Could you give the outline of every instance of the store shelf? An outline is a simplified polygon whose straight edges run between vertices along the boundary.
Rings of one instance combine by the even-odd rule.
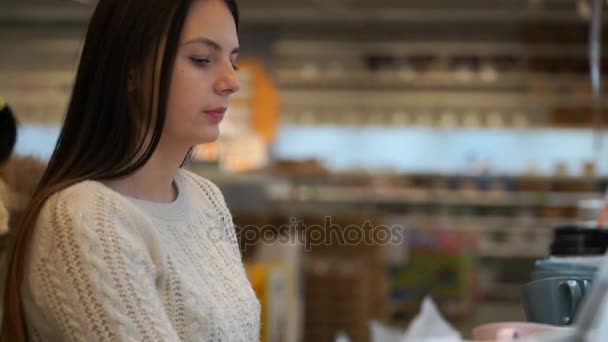
[[[299,40],[297,41],[282,41],[276,45],[274,51],[277,56],[283,58],[294,56],[300,58],[321,56],[339,58],[347,51],[349,55],[364,56],[372,52],[378,55],[398,56],[419,55],[426,55],[447,57],[464,55],[481,57],[510,56],[522,58],[537,57],[555,57],[559,58],[570,57],[586,58],[589,48],[583,44],[533,44],[521,42],[472,42],[468,41],[456,42],[430,41],[404,41],[382,42],[327,42],[320,40],[311,41]],[[608,52],[608,47],[604,47],[603,54]]]
[[[540,12],[532,13],[524,9],[520,10],[476,10],[456,11],[395,9],[377,8],[361,10],[346,10],[337,15],[331,11],[323,11],[313,7],[305,9],[281,9],[271,8],[246,10],[244,20],[255,23],[269,23],[269,21],[276,24],[310,23],[355,24],[372,24],[414,22],[441,22],[448,21],[458,23],[464,22],[469,23],[473,20],[479,22],[507,22],[511,23],[515,21],[554,21],[579,22],[583,20],[571,12]]]
[[[307,79],[301,70],[293,69],[279,70],[279,84],[282,89],[334,89],[338,90],[383,89],[390,89],[397,88],[404,91],[414,90],[430,90],[479,91],[483,92],[500,91],[533,91],[541,88],[545,91],[557,90],[564,92],[568,90],[580,92],[580,89],[587,89],[589,97],[591,95],[589,77],[577,74],[549,75],[545,73],[519,72],[495,72],[491,80],[483,80],[483,75],[479,72],[470,71],[463,75],[455,71],[444,71],[416,72],[409,70],[402,71],[398,69],[379,72],[371,72],[364,70],[356,70],[340,71],[338,75],[332,76],[330,70],[323,70],[318,77]]]
[[[403,90],[373,90],[363,89],[339,90],[317,89],[296,90],[284,89],[281,93],[283,106],[307,106],[311,108],[328,107],[342,108],[346,107],[375,108],[393,108],[424,107],[431,108],[441,106],[449,108],[494,107],[514,107],[527,105],[531,108],[572,107],[588,107],[592,104],[589,96],[582,97],[577,95],[543,93],[539,94],[516,91],[503,91],[499,93],[465,92],[452,90],[448,91],[433,91],[421,89]],[[608,105],[608,99],[603,99],[603,105]]]
[[[474,90],[484,92],[495,91],[526,92],[531,83],[520,77],[501,76],[499,81],[483,81],[474,76],[469,80],[460,80],[453,73],[447,74],[434,73],[432,77],[414,76],[408,79],[409,76],[400,76],[399,71],[387,72],[383,75],[366,72],[349,72],[348,76],[337,78],[328,77],[308,80],[303,79],[294,72],[290,75],[286,73],[280,77],[280,87],[285,90],[290,89],[358,90],[365,89],[373,90],[396,89],[401,91],[422,90],[436,90],[443,91],[447,90],[464,91],[470,91]]]
[[[382,189],[378,190],[327,186],[319,187],[301,186],[293,189],[287,197],[274,197],[273,200],[290,201],[303,203],[312,202],[331,204],[349,203],[364,204],[394,204],[448,206],[502,207],[575,207],[580,200],[600,198],[602,193],[573,193],[550,192],[546,193],[522,192],[498,194],[494,195],[481,192],[470,192],[443,190],[439,192],[429,191],[414,191],[410,192],[406,190],[395,193],[394,189]]]
[[[387,24],[403,25],[407,23],[443,23],[448,22],[461,24],[497,22],[501,23],[526,22],[556,22],[577,23],[583,20],[576,13],[574,3],[563,3],[552,1],[547,5],[535,5],[526,1],[504,1],[497,3],[493,0],[492,5],[482,1],[468,1],[457,6],[441,1],[431,1],[420,3],[385,1],[374,2],[374,6],[360,1],[327,1],[310,0],[287,4],[271,0],[262,0],[253,4],[243,3],[241,7],[243,24],[287,25],[328,24],[336,25]],[[55,21],[85,23],[89,16],[93,6],[84,6],[85,1],[57,1],[46,4],[36,0],[24,0],[20,2],[8,0],[7,4],[0,6],[0,20],[5,22],[46,23]],[[97,1],[89,1],[92,5]]]

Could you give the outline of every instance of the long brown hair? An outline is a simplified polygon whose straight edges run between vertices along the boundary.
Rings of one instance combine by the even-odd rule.
[[[89,24],[65,121],[56,146],[43,176],[17,230],[9,263],[4,303],[2,330],[0,337],[2,341],[20,342],[28,339],[21,299],[21,289],[24,278],[25,266],[37,218],[42,207],[51,195],[83,180],[105,180],[125,177],[140,169],[149,159],[157,146],[163,129],[172,71],[176,53],[185,19],[189,11],[191,0],[99,0]],[[224,0],[232,14],[238,27],[239,15],[236,0]],[[142,81],[146,65],[152,65],[152,87],[144,85]],[[156,76],[157,59],[162,57],[160,71]],[[134,79],[141,81],[132,92],[132,85]],[[164,49],[159,49],[164,40]],[[160,51],[164,51],[162,56],[158,56]]]

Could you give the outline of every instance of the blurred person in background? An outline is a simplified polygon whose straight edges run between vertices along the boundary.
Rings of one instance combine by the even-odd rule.
[[[90,21],[67,114],[55,151],[19,225],[9,264],[1,335],[3,341],[235,341],[259,341],[260,305],[245,273],[230,213],[218,188],[209,181],[184,169],[193,146],[214,141],[219,137],[219,127],[231,97],[240,87],[236,72],[238,52],[238,10],[235,0],[100,0]]]
[[[14,228],[41,178],[45,168],[45,163],[35,157],[29,156],[17,156],[13,154],[17,139],[18,133],[18,127],[16,118],[13,111],[4,98],[0,97],[0,197],[8,211],[9,219],[6,227],[0,229],[8,228],[9,227]]]
[[[8,235],[10,222],[11,195],[9,188],[0,176],[0,290],[4,292],[7,266],[7,259],[10,243],[10,239]],[[17,125],[11,109],[2,97],[0,97],[0,168],[4,167],[11,156],[16,142],[17,132]]]
[[[16,142],[17,130],[17,125],[11,109],[2,97],[0,97],[0,168],[2,168],[11,157]],[[9,190],[5,182],[0,177],[0,235],[4,235],[9,230],[9,217],[10,217],[8,209],[9,205]]]
[[[4,99],[0,96],[0,292],[4,293],[9,255],[15,235],[15,227],[32,194],[44,171],[45,164],[36,158],[25,156],[17,156],[13,154],[18,132],[17,121],[11,108]]]

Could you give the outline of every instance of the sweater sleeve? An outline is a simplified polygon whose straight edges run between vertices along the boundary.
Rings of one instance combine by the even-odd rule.
[[[39,216],[26,280],[36,311],[45,314],[40,315],[41,324],[35,323],[37,330],[52,326],[52,331],[39,331],[44,336],[55,335],[56,340],[69,341],[179,341],[178,337],[164,309],[162,299],[155,283],[159,262],[153,258],[157,253],[150,252],[150,236],[141,231],[120,208],[116,200],[107,195],[93,189],[84,189],[77,191],[64,191],[55,195],[48,200]]]

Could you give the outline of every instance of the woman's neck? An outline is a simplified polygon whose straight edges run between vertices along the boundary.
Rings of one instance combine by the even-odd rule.
[[[177,196],[177,189],[174,184],[174,180],[176,173],[183,161],[187,151],[182,148],[169,148],[165,145],[159,143],[158,147],[144,166],[134,173],[124,178],[106,182],[106,185],[121,193],[137,198],[154,202],[169,203],[175,200]]]

